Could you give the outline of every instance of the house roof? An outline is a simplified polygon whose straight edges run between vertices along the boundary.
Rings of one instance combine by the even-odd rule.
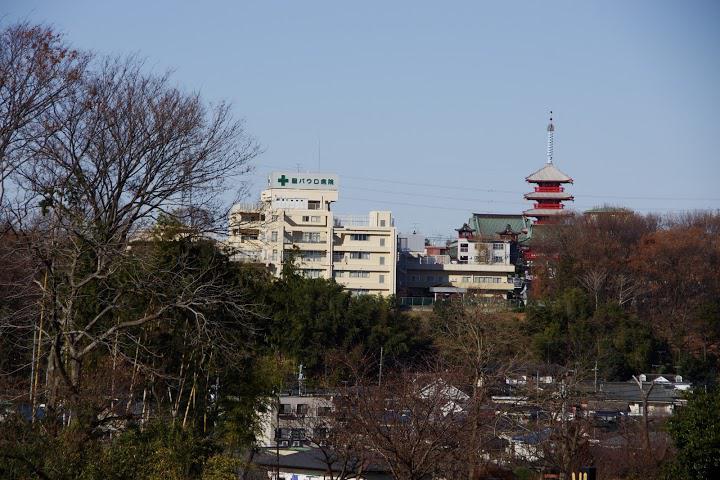
[[[632,402],[637,402],[642,401],[642,396],[637,384],[632,382],[608,382],[600,384],[600,390],[606,400],[620,400]],[[684,395],[683,391],[675,388],[670,384],[655,383],[648,397],[649,402],[670,403],[674,403],[683,399]],[[643,391],[647,392],[652,385],[649,381],[643,384]]]
[[[319,448],[309,447],[289,449],[280,449],[279,454],[274,447],[262,448],[253,458],[252,462],[258,465],[267,466],[276,466],[306,470],[313,470],[321,472],[326,472],[327,468],[327,463],[325,463],[323,453]],[[369,472],[383,473],[388,470],[379,464],[371,464],[364,467],[364,471]],[[338,462],[333,465],[333,470],[340,471],[343,466]]]
[[[514,232],[521,232],[518,239],[520,241],[526,240],[530,235],[530,231],[531,221],[521,214],[504,214],[482,213],[474,213],[468,222],[478,236],[484,239],[499,239],[498,232],[506,231],[508,224]]]
[[[569,183],[573,183],[573,179],[561,171],[551,163],[546,163],[542,168],[536,171],[527,177],[526,176],[526,181],[531,182],[546,182]]]

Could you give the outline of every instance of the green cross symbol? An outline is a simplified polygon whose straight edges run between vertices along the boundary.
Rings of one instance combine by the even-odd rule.
[[[278,177],[278,182],[284,187],[289,181],[289,179],[283,174],[279,179]]]

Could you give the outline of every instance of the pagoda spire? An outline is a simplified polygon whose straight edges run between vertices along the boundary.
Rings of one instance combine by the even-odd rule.
[[[553,162],[554,136],[555,129],[552,116],[553,111],[550,111],[550,115],[549,122],[547,128],[547,164],[552,164]]]

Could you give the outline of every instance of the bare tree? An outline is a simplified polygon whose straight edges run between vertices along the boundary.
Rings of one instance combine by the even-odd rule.
[[[343,397],[345,402],[341,409],[342,414],[347,420],[347,428],[363,439],[368,450],[382,460],[396,479],[425,479],[440,476],[447,478],[465,477],[467,466],[457,461],[460,448],[460,443],[468,423],[464,421],[464,403],[468,398],[447,380],[451,376],[425,375],[405,373],[388,374],[381,386],[369,384],[353,387]]]
[[[80,398],[83,366],[100,348],[117,353],[117,344],[138,345],[139,328],[148,324],[190,319],[195,327],[195,338],[206,338],[209,344],[222,345],[224,339],[212,311],[223,311],[225,315],[240,321],[248,314],[242,292],[231,290],[211,265],[195,265],[184,255],[169,263],[152,244],[152,226],[164,217],[178,219],[166,240],[201,236],[226,218],[226,211],[217,208],[229,182],[241,179],[259,148],[231,116],[230,107],[222,104],[210,109],[194,94],[187,94],[171,86],[169,77],[145,73],[141,62],[131,59],[105,61],[81,76],[66,95],[54,95],[51,108],[44,109],[37,119],[38,131],[7,155],[14,170],[6,179],[14,195],[2,206],[9,230],[35,268],[32,274],[39,298],[34,308],[3,317],[3,325],[37,325],[45,346],[46,400],[51,407]],[[204,359],[193,359],[197,364],[209,360],[209,350]],[[202,211],[203,222],[196,221]]]
[[[13,172],[22,158],[16,154],[43,134],[40,121],[50,108],[67,97],[80,79],[89,59],[88,55],[69,48],[62,42],[61,36],[46,27],[36,26],[23,23],[9,26],[0,32],[0,205],[4,202],[6,190],[6,180]]]

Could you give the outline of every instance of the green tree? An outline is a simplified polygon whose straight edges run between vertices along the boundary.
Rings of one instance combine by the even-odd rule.
[[[720,390],[716,389],[708,392],[700,391],[689,395],[687,406],[680,409],[668,422],[668,429],[677,449],[677,456],[670,468],[671,478],[690,479],[701,479],[720,478]]]

